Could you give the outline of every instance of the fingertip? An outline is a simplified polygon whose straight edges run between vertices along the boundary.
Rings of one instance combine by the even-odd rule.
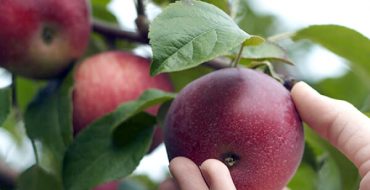
[[[173,180],[175,179],[169,178],[167,179],[160,184],[158,190],[175,190],[179,189],[175,181]]]
[[[172,159],[169,164],[169,168],[172,174],[172,172],[174,172],[178,171],[187,170],[187,169],[197,167],[191,160],[185,157],[176,157]]]
[[[216,159],[208,159],[201,164],[200,169],[204,178],[210,189],[218,190],[227,189],[231,190],[236,189],[231,177],[229,170],[225,164],[220,161]]]
[[[171,173],[175,179],[177,183],[177,184],[180,188],[178,189],[185,189],[183,190],[192,189],[207,189],[207,186],[203,178],[200,170],[198,166],[191,160],[187,158],[183,157],[176,157],[170,161],[169,168]]]
[[[320,95],[317,91],[306,83],[302,81],[296,83],[291,90],[291,94],[293,99],[302,98],[304,98],[304,95]]]
[[[218,171],[223,172],[229,172],[229,171],[226,165],[220,161],[216,159],[208,159],[202,163],[200,167],[201,171],[204,171],[208,173],[213,173]]]

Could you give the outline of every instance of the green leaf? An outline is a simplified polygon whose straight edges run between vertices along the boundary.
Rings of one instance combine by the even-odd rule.
[[[37,165],[34,165],[22,173],[19,178],[17,184],[17,189],[20,190],[62,190],[62,183],[56,177],[49,173],[48,173]]]
[[[92,9],[93,17],[96,18],[113,23],[117,23],[117,19],[116,18],[107,8],[107,7],[111,0],[91,0]]]
[[[255,35],[253,35],[248,39],[243,42],[244,47],[245,46],[255,46],[263,44],[265,41],[265,39],[263,37]]]
[[[339,173],[339,169],[334,159],[330,156],[328,156],[323,163],[322,167],[321,168],[318,173],[318,185],[317,189],[320,190],[331,190],[348,189],[346,188],[342,188],[340,172]]]
[[[288,185],[289,189],[294,190],[316,190],[317,179],[317,175],[312,167],[306,163],[304,161],[299,167],[294,176],[291,180]]]
[[[332,168],[335,166],[329,166],[329,170],[332,173],[326,175],[332,175],[339,179],[340,187],[342,187],[338,189],[349,190],[353,190],[358,189],[359,179],[358,169],[341,153],[335,148],[326,141],[324,140],[315,133],[309,127],[305,127],[305,139],[310,145],[313,149],[315,153],[318,157],[326,156],[326,158],[320,165],[326,164],[325,162],[329,159],[335,162],[336,168]],[[321,183],[325,183],[325,172],[321,178],[323,178]],[[333,183],[337,183],[336,179],[330,179]],[[338,185],[332,184],[336,187]]]
[[[349,71],[343,76],[336,78],[329,78],[312,85],[314,88],[318,90],[321,94],[337,99],[345,100],[351,103],[359,109],[365,110],[369,110],[369,103],[366,103],[366,99],[368,98],[370,89],[368,84],[368,80],[362,80],[360,76],[359,76],[353,71]]]
[[[199,66],[194,68],[186,70],[175,72],[171,72],[170,75],[171,81],[174,87],[177,92],[179,91],[189,83],[198,78],[215,70],[205,66]]]
[[[276,26],[279,26],[275,17],[270,14],[262,13],[256,11],[252,1],[248,0],[239,0],[235,1],[231,1],[233,2],[233,8],[236,12],[235,19],[236,23],[245,31],[247,31],[251,34],[255,34],[263,36],[267,36],[275,34]]]
[[[146,153],[150,145],[153,131],[153,127],[156,122],[156,118],[144,112],[148,108],[154,105],[162,103],[173,99],[175,95],[171,93],[167,93],[159,90],[147,90],[142,94],[138,100],[129,102],[124,104],[111,113],[99,119],[83,130],[77,137],[66,153],[64,164],[63,175],[65,187],[69,190],[83,190],[91,188],[99,184],[127,176],[136,168],[142,158]]]
[[[212,4],[216,6],[225,12],[225,13],[230,14],[230,5],[228,0],[203,0],[201,1],[206,2]]]
[[[37,96],[38,91],[46,85],[47,84],[43,81],[37,81],[24,78],[17,76],[16,79],[16,84],[17,100],[18,106],[22,112],[25,112],[26,109],[29,104],[33,99],[36,94]]]
[[[1,127],[3,123],[7,118],[11,110],[12,99],[11,98],[11,88],[9,87],[1,89],[0,90],[0,127]]]
[[[48,84],[48,86],[41,90],[33,102],[31,102],[26,111],[25,116],[25,125],[28,136],[32,139],[39,140],[52,151],[59,162],[63,159],[66,148],[72,141],[72,100],[71,93],[72,79],[69,75],[61,85],[59,81],[53,81]]]
[[[334,53],[360,66],[370,74],[370,40],[366,37],[353,29],[347,28],[343,26],[333,25],[314,25],[297,31],[293,38],[295,40],[307,39],[319,44],[328,49]]]
[[[252,61],[256,61],[260,62],[265,61],[279,62],[286,63],[292,65],[294,64],[289,60],[289,59],[286,51],[278,45],[274,43],[267,41],[259,45],[253,46],[245,46],[241,55],[241,63],[244,64],[248,64],[252,62]],[[235,55],[237,51],[240,51],[236,49],[234,51],[233,49],[234,55]]]
[[[149,37],[153,52],[153,61],[151,67],[151,74],[153,75],[164,72],[170,72],[183,70],[197,66],[202,63],[228,53],[230,50],[244,42],[250,36],[242,30],[234,23],[230,17],[221,10],[214,6],[200,1],[179,1],[168,6],[153,22],[150,27]]]
[[[335,162],[338,168],[337,172],[340,177],[338,177],[340,181],[342,189],[346,190],[353,189],[358,189],[359,181],[360,177],[357,169],[352,162],[347,159],[344,155],[331,145],[329,143],[325,142],[326,149],[327,149],[330,154],[330,156]],[[333,180],[335,179],[331,179],[329,180]],[[335,173],[331,174],[334,175]]]
[[[169,0],[152,0],[153,2],[154,3],[159,6],[165,6],[169,4],[170,3]]]

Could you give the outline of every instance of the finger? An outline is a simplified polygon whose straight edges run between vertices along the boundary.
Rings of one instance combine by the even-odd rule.
[[[359,190],[369,190],[370,188],[370,173],[367,173],[363,178],[361,181]]]
[[[177,183],[181,190],[207,190],[209,189],[206,184],[203,178],[198,166],[193,162],[189,159],[184,157],[177,157],[173,159],[172,159],[170,163],[170,171]]]
[[[179,189],[175,181],[173,180],[175,179],[169,178],[167,179],[160,184],[158,190],[180,190],[180,187]]]
[[[321,136],[327,140],[347,156],[359,169],[361,175],[364,176],[370,171],[370,119],[367,117],[350,104],[344,101],[337,100],[321,95],[316,91],[305,83],[303,82],[298,82],[293,88],[291,92],[292,97],[298,111],[302,119]]]
[[[236,190],[235,186],[233,182],[229,171],[225,164],[224,164],[218,160],[214,159],[209,159],[205,161],[204,161],[200,167],[202,174],[211,190],[226,190],[224,189],[231,190]]]

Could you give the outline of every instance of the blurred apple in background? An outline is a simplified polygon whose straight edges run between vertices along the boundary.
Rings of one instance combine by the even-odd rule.
[[[137,99],[147,89],[154,88],[166,91],[172,91],[172,86],[168,76],[164,74],[153,77],[149,76],[150,62],[148,59],[127,52],[115,51],[111,51],[98,54],[91,57],[79,64],[74,74],[75,85],[73,92],[73,119],[74,133],[76,134],[96,119],[106,114],[115,110],[120,104]],[[162,142],[162,129],[157,127],[154,133],[152,149]],[[160,107],[156,106],[147,110],[148,113],[155,115]]]
[[[87,46],[91,28],[90,23],[90,19],[89,6],[87,0],[2,0],[0,4],[0,12],[3,16],[0,17],[0,67],[4,67],[11,72],[20,75],[31,78],[40,79],[52,78],[62,74],[67,69],[69,64],[80,57],[84,53]]]

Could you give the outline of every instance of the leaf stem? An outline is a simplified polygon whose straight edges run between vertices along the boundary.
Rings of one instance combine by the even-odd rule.
[[[289,39],[293,37],[295,33],[291,32],[285,32],[287,33],[283,33],[272,36],[268,38],[268,41],[275,42],[277,42],[282,40]]]
[[[233,67],[237,67],[238,64],[241,58],[242,53],[244,48],[244,46],[242,43],[236,59],[234,61],[231,66]]]
[[[34,154],[36,162],[36,165],[39,165],[39,160],[38,153],[35,141],[33,140],[35,139],[31,139],[31,142]]]

